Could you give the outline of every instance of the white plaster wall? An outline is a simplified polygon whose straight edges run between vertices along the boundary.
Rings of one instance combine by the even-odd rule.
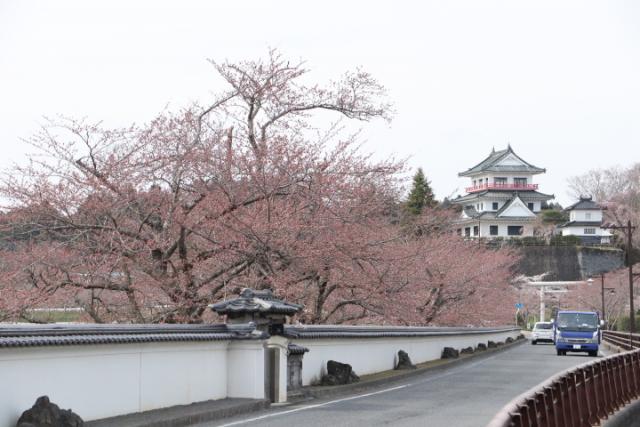
[[[510,238],[519,236],[509,236],[507,230],[508,225],[523,225],[523,235],[519,237],[533,236],[533,228],[531,224],[521,223],[515,223],[511,224],[500,222],[492,222],[488,221],[481,223],[481,237],[485,237],[492,238],[499,237]],[[490,236],[490,225],[498,225],[498,236]],[[464,226],[463,228],[463,235],[464,233]]]
[[[505,203],[504,201],[485,197],[480,199],[474,204],[477,210],[482,211],[486,211],[493,212],[498,211],[493,208],[493,202],[498,202],[498,210],[503,207]],[[541,201],[533,201],[533,212],[540,212],[541,208]],[[523,210],[527,214],[523,216],[528,216],[531,214]],[[525,201],[524,204],[528,207],[528,202]],[[481,204],[483,206],[476,206]]]
[[[502,212],[501,212],[500,216],[509,217],[509,216],[514,217],[530,217],[534,218],[535,217],[527,207],[526,203],[522,202],[522,204],[517,200],[513,203]]]
[[[155,343],[133,344],[11,348],[0,349],[0,426],[14,426],[20,414],[32,406],[38,396],[48,395],[52,401],[65,409],[71,408],[86,420],[95,419],[206,400],[223,398],[227,396],[227,341],[202,343]]]
[[[139,411],[143,411],[171,406],[227,397],[227,343],[156,343],[142,349],[139,367],[140,387],[140,400]]]
[[[527,178],[527,184],[534,184],[533,180],[534,174],[526,173],[520,173],[515,175],[507,173],[493,173],[487,172],[479,176],[469,178],[469,186],[473,186],[473,180],[476,180],[476,184],[481,178],[484,185],[485,181],[485,177],[489,179],[489,184],[493,184],[496,177],[507,177],[507,184],[511,184],[515,183],[514,178]]]
[[[612,234],[608,230],[597,227],[588,227],[584,226],[576,227],[569,226],[571,227],[564,227],[562,230],[562,235],[564,236],[568,235],[583,236],[606,236],[608,237]],[[595,234],[584,234],[584,228],[595,228]]]
[[[598,222],[602,221],[603,217],[603,212],[599,210],[572,210],[570,213],[570,221],[591,221]],[[590,214],[590,218],[587,218],[587,214]]]
[[[403,350],[408,353],[413,363],[422,363],[427,361],[439,359],[444,347],[452,347],[459,349],[470,346],[475,348],[480,341],[486,344],[489,339],[496,342],[505,341],[507,337],[515,338],[521,331],[516,330],[504,332],[444,336],[393,338],[362,338],[358,339],[350,338],[295,339],[291,342],[310,348],[303,358],[302,385],[315,384],[326,372],[326,363],[331,360],[350,364],[358,375],[364,375],[394,369],[398,350]]]
[[[265,397],[264,382],[264,370],[265,366],[264,341],[232,341],[229,346],[228,353],[228,363],[226,368],[227,390],[227,397],[250,398],[261,399]],[[225,367],[221,366],[217,369],[225,369]]]

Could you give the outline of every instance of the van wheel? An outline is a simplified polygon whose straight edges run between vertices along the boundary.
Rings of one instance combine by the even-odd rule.
[[[532,340],[531,343],[532,345],[536,345],[537,343],[537,341],[536,340]]]
[[[557,355],[560,356],[564,356],[566,354],[565,351],[561,350],[557,350]]]
[[[589,353],[588,353],[590,357],[597,357],[598,353],[597,349],[596,351],[589,351]]]

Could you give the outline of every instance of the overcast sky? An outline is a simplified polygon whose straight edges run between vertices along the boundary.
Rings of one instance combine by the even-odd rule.
[[[214,1],[50,1],[0,0],[0,167],[23,160],[26,149],[19,139],[35,132],[42,116],[59,114],[100,119],[113,126],[147,121],[166,106],[177,108],[193,100],[204,101],[223,86],[205,59],[247,59],[265,55],[272,46],[293,59],[303,59],[320,82],[359,66],[374,74],[388,89],[397,113],[392,123],[364,123],[365,148],[379,156],[409,157],[411,167],[423,167],[439,198],[461,191],[469,183],[456,175],[485,158],[493,148],[502,149],[510,142],[516,153],[534,165],[546,168],[548,173],[537,178],[543,192],[555,194],[560,203],[568,205],[566,179],[590,169],[640,162],[640,1],[421,1]]]

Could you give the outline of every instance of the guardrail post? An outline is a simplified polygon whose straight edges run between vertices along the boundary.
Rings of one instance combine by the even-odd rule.
[[[530,425],[533,427],[538,427],[538,414],[536,402],[535,398],[528,398],[527,401],[528,416],[530,421]]]
[[[630,403],[632,399],[632,395],[631,386],[632,375],[630,371],[630,363],[628,354],[625,354],[621,357],[623,372],[624,397],[626,403]]]
[[[618,410],[622,406],[623,400],[622,391],[621,376],[621,372],[619,358],[620,357],[616,357],[612,359],[612,369],[614,382],[615,394],[615,409]]]
[[[519,405],[518,408],[520,416],[520,425],[523,427],[531,427],[531,424],[529,414],[529,410],[528,406],[524,405]]]
[[[607,417],[608,413],[606,409],[606,392],[605,377],[603,373],[603,362],[594,365],[594,380],[598,379],[595,384],[594,390],[596,390],[597,413],[598,419],[603,419]]]
[[[640,393],[640,354],[636,353],[631,353],[631,364],[633,368],[633,396],[637,398]]]
[[[549,418],[547,402],[545,398],[545,392],[540,392],[536,394],[536,405],[538,409],[537,425],[541,427],[545,427],[549,425]]]
[[[556,406],[554,400],[553,391],[552,387],[544,387],[543,389],[546,413],[546,420],[547,426],[555,427],[557,426],[556,417]]]
[[[566,378],[562,378],[560,381],[560,387],[561,397],[563,404],[562,403],[563,411],[563,426],[570,426],[571,414],[571,404],[569,392],[569,387],[568,382]]]
[[[564,409],[564,403],[561,396],[560,383],[555,382],[551,385],[550,390],[551,399],[553,403],[553,414],[554,426],[558,427],[562,427],[564,424],[564,417],[563,413]]]
[[[597,388],[595,382],[595,377],[594,366],[590,365],[585,368],[584,372],[585,376],[584,377],[585,385],[584,390],[588,409],[588,413],[586,419],[589,425],[595,424],[598,420],[597,409]]]

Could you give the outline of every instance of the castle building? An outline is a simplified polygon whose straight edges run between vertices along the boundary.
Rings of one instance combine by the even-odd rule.
[[[509,145],[505,150],[492,151],[488,157],[475,166],[457,175],[461,177],[469,177],[471,186],[465,188],[466,194],[451,201],[462,206],[462,214],[458,224],[459,233],[466,237],[485,237],[489,238],[502,237],[517,237],[532,236],[534,224],[544,202],[554,198],[554,196],[538,192],[538,184],[533,183],[533,176],[545,173],[545,169],[530,164],[517,155]]]
[[[562,236],[567,236],[571,235],[579,237],[583,244],[610,244],[611,234],[608,230],[602,228],[603,218],[603,207],[594,202],[591,197],[587,197],[581,196],[579,201],[568,207],[564,210],[569,212],[569,221],[559,227],[562,231]]]

